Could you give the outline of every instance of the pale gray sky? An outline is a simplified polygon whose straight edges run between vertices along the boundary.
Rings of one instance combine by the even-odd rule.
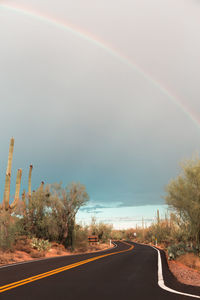
[[[13,194],[17,167],[23,169],[22,186],[27,187],[28,165],[33,162],[33,187],[37,188],[41,180],[49,183],[63,180],[64,184],[74,181],[85,183],[93,203],[109,206],[163,205],[164,201],[161,197],[170,178],[177,175],[179,161],[199,151],[200,143],[200,126],[192,120],[191,111],[200,121],[200,61],[199,57],[200,49],[200,2],[188,0],[130,0],[107,1],[91,0],[56,1],[50,0],[0,0],[0,120],[1,136],[0,159],[0,192],[2,197],[10,136],[15,136],[15,144],[12,179],[12,192]],[[100,47],[93,41],[83,37],[88,33],[107,47]],[[62,23],[77,29],[73,33],[63,27],[56,25],[53,20],[58,24]],[[176,104],[179,100],[189,109],[188,114]],[[118,58],[108,51],[109,46],[120,54],[122,58]],[[133,65],[138,65],[144,73],[139,72]],[[172,96],[162,92],[165,87]],[[51,22],[46,22],[44,18],[49,18]],[[124,58],[129,60],[129,64],[125,63]],[[39,20],[38,15],[44,16]]]

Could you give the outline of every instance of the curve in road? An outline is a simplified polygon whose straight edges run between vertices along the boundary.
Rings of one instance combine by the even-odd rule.
[[[12,266],[0,269],[0,300],[25,300],[46,299],[51,300],[55,299],[64,300],[77,300],[81,299],[94,300],[106,299],[113,300],[120,300],[124,298],[128,299],[149,300],[188,300],[190,295],[200,297],[200,288],[191,286],[187,286],[178,282],[169,270],[166,258],[163,251],[156,250],[151,247],[129,242],[129,245],[121,242],[117,242],[117,248],[103,252],[61,257]],[[158,253],[160,253],[161,264],[163,275],[162,279],[158,274]],[[158,284],[160,279],[169,289],[162,289]],[[171,290],[179,292],[177,293],[171,292]]]

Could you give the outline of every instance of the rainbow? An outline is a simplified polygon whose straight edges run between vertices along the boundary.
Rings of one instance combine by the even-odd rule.
[[[196,125],[200,128],[200,119],[181,99],[174,95],[172,93],[169,89],[165,87],[163,83],[160,82],[151,76],[138,65],[112,46],[108,44],[104,41],[88,32],[84,31],[81,29],[65,21],[59,20],[47,15],[42,14],[37,11],[33,11],[32,9],[28,9],[20,6],[4,4],[0,4],[0,8],[7,10],[33,18],[46,23],[52,26],[55,26],[60,29],[65,30],[72,34],[93,44],[102,49],[108,53],[113,57],[121,61],[122,63],[127,65],[134,70],[139,74],[145,79],[147,80],[169,99],[178,107],[182,110],[187,117]]]

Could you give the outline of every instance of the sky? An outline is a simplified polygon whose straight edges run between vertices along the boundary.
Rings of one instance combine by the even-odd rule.
[[[0,0],[0,120],[1,136],[0,159],[0,196],[2,200],[10,137],[15,138],[12,172],[11,192],[12,198],[14,194],[17,168],[22,168],[22,188],[27,190],[29,165],[33,163],[32,183],[33,189],[37,188],[42,180],[46,183],[63,182],[64,186],[73,181],[78,181],[85,185],[90,196],[90,202],[78,212],[77,221],[85,223],[90,222],[92,215],[99,221],[115,224],[114,228],[125,228],[141,224],[142,216],[149,223],[153,221],[158,207],[164,217],[166,209],[164,198],[166,184],[180,172],[179,162],[199,152],[200,144],[200,61],[199,57],[200,49],[200,0],[194,0],[109,0],[72,0]]]

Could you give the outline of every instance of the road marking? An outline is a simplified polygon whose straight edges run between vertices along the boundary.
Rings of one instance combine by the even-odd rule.
[[[112,253],[102,255],[88,259],[74,263],[70,265],[65,266],[60,268],[54,269],[50,271],[43,273],[15,282],[5,285],[0,287],[0,293],[4,292],[8,290],[13,289],[18,287],[43,278],[51,276],[58,273],[63,272],[70,269],[80,266],[99,259],[109,256],[125,252],[130,251],[134,248],[134,246],[124,242],[122,242],[132,247],[125,250],[120,251]]]
[[[169,292],[182,295],[195,298],[199,298],[200,300],[200,296],[195,295],[186,293],[183,293],[172,289],[166,286],[164,282],[162,267],[162,263],[160,251],[156,248],[152,246],[149,246],[155,249],[158,253],[158,285],[163,289]]]
[[[58,259],[62,257],[66,257],[82,255],[93,254],[100,252],[106,252],[110,250],[112,250],[117,247],[117,243],[116,245],[115,242],[111,242],[114,244],[114,247],[103,250],[94,251],[89,253],[80,254],[64,255],[53,257],[37,259],[32,259],[34,260],[20,262],[16,263],[12,263],[7,265],[0,266],[0,269],[12,267],[24,264],[32,263],[40,261],[50,260],[54,259]]]

